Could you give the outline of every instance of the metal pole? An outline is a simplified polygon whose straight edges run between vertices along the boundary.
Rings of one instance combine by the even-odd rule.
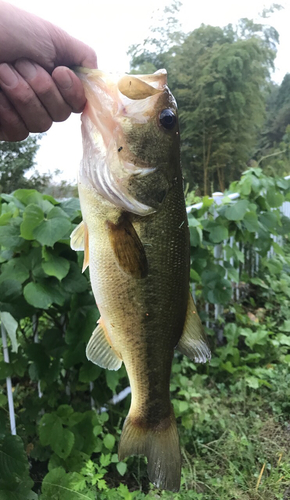
[[[16,435],[16,427],[15,418],[14,405],[12,387],[12,383],[11,378],[10,376],[6,378],[7,391],[8,401],[9,411],[10,421],[11,433],[12,435]],[[9,364],[10,363],[9,359],[9,355],[7,343],[7,337],[6,330],[2,322],[1,324],[1,332],[3,348],[4,362],[5,362]]]

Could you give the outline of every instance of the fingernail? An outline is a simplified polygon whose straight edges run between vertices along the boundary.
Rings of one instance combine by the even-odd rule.
[[[55,74],[55,78],[59,87],[64,90],[67,90],[72,87],[73,81],[68,71],[60,71],[62,72],[58,72]]]
[[[12,88],[16,86],[18,82],[18,78],[15,72],[11,69],[9,65],[5,63],[1,64],[0,65],[0,83],[4,84],[5,86],[10,87]]]
[[[35,65],[32,62],[28,61],[23,61],[19,60],[15,65],[15,66],[17,70],[25,79],[33,79],[36,75],[37,69]]]

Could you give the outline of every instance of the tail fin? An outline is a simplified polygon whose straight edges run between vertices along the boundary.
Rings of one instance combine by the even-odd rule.
[[[141,454],[146,456],[148,460],[148,464],[147,468],[150,481],[158,488],[175,492],[179,491],[180,486],[181,468],[181,456],[177,429],[175,417],[171,408],[171,415],[166,419],[160,422],[158,426],[150,429],[143,427],[141,421],[133,418],[128,415],[125,421],[119,445],[119,461],[128,456]]]

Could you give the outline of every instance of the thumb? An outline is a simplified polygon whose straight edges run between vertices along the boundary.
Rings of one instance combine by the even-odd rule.
[[[55,66],[63,65],[68,66],[80,66],[87,67],[93,69],[97,69],[97,57],[93,49],[84,43],[77,39],[71,36],[64,31],[56,27],[51,34],[51,38],[55,49]]]

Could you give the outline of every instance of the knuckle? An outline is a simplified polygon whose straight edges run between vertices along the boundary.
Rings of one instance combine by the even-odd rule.
[[[48,118],[40,121],[36,124],[32,126],[29,127],[30,131],[30,132],[37,133],[37,132],[42,133],[46,132],[51,126],[53,122],[52,121],[50,118]]]
[[[29,134],[29,132],[25,127],[25,126],[19,123],[18,127],[9,126],[1,128],[0,137],[2,134],[6,141],[11,142],[16,142],[21,141],[27,138]]]
[[[67,107],[64,109],[59,110],[58,114],[55,118],[54,121],[58,122],[62,122],[66,120],[70,115],[71,114],[71,110]]]

